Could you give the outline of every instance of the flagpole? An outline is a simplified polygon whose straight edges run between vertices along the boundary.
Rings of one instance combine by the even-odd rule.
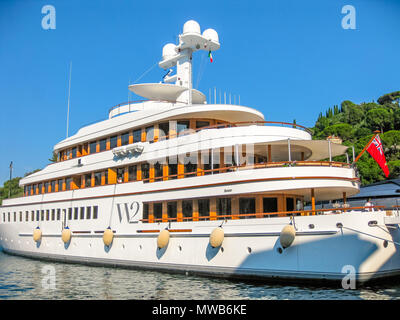
[[[369,146],[372,142],[375,137],[379,134],[379,131],[376,131],[374,132],[375,134],[370,140],[368,143],[363,149],[360,153],[356,158],[353,163],[356,163],[359,159]]]
[[[11,185],[12,175],[13,163],[11,160],[10,167],[10,176],[9,191],[9,197],[7,198],[11,198]]]

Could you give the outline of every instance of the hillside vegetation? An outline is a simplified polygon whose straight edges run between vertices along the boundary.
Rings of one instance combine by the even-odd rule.
[[[356,157],[370,140],[376,130],[379,130],[381,139],[390,173],[389,179],[397,178],[400,174],[400,91],[390,93],[377,98],[377,102],[368,102],[357,104],[347,100],[342,102],[340,107],[336,105],[326,111],[324,116],[321,112],[312,130],[313,132],[313,139],[325,139],[329,136],[335,135],[339,137],[343,140],[343,144],[349,146],[354,146]],[[365,185],[386,179],[381,169],[369,154],[366,151],[357,162],[357,167],[359,170],[362,184]],[[339,161],[346,161],[346,156],[341,156],[333,159]],[[348,152],[350,160],[352,160],[352,151],[349,147]]]

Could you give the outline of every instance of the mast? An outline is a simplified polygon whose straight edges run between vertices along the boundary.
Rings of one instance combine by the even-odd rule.
[[[175,82],[176,87],[177,86],[188,88],[178,96],[177,101],[192,104],[193,77],[192,72],[192,59],[193,53],[199,50],[204,50],[209,52],[217,50],[220,48],[218,33],[213,29],[207,29],[201,35],[200,26],[195,20],[188,20],[183,27],[183,33],[179,35],[179,44],[177,45],[169,43],[164,46],[162,52],[162,61],[159,62],[159,66],[165,70],[176,66],[176,75],[168,75],[164,77],[164,83],[170,83]]]

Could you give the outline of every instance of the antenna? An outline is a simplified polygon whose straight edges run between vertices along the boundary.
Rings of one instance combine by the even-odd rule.
[[[68,101],[67,116],[67,123],[66,136],[68,139],[69,131],[68,133],[69,125],[69,117],[70,101],[70,95],[71,81],[72,65],[72,60],[70,63],[69,81],[68,97]]]

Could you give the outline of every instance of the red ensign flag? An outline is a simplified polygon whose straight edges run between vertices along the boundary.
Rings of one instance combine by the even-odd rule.
[[[375,137],[368,147],[367,150],[369,153],[374,159],[382,169],[386,177],[390,176],[389,175],[389,171],[383,150],[383,148],[379,135],[376,135]]]

